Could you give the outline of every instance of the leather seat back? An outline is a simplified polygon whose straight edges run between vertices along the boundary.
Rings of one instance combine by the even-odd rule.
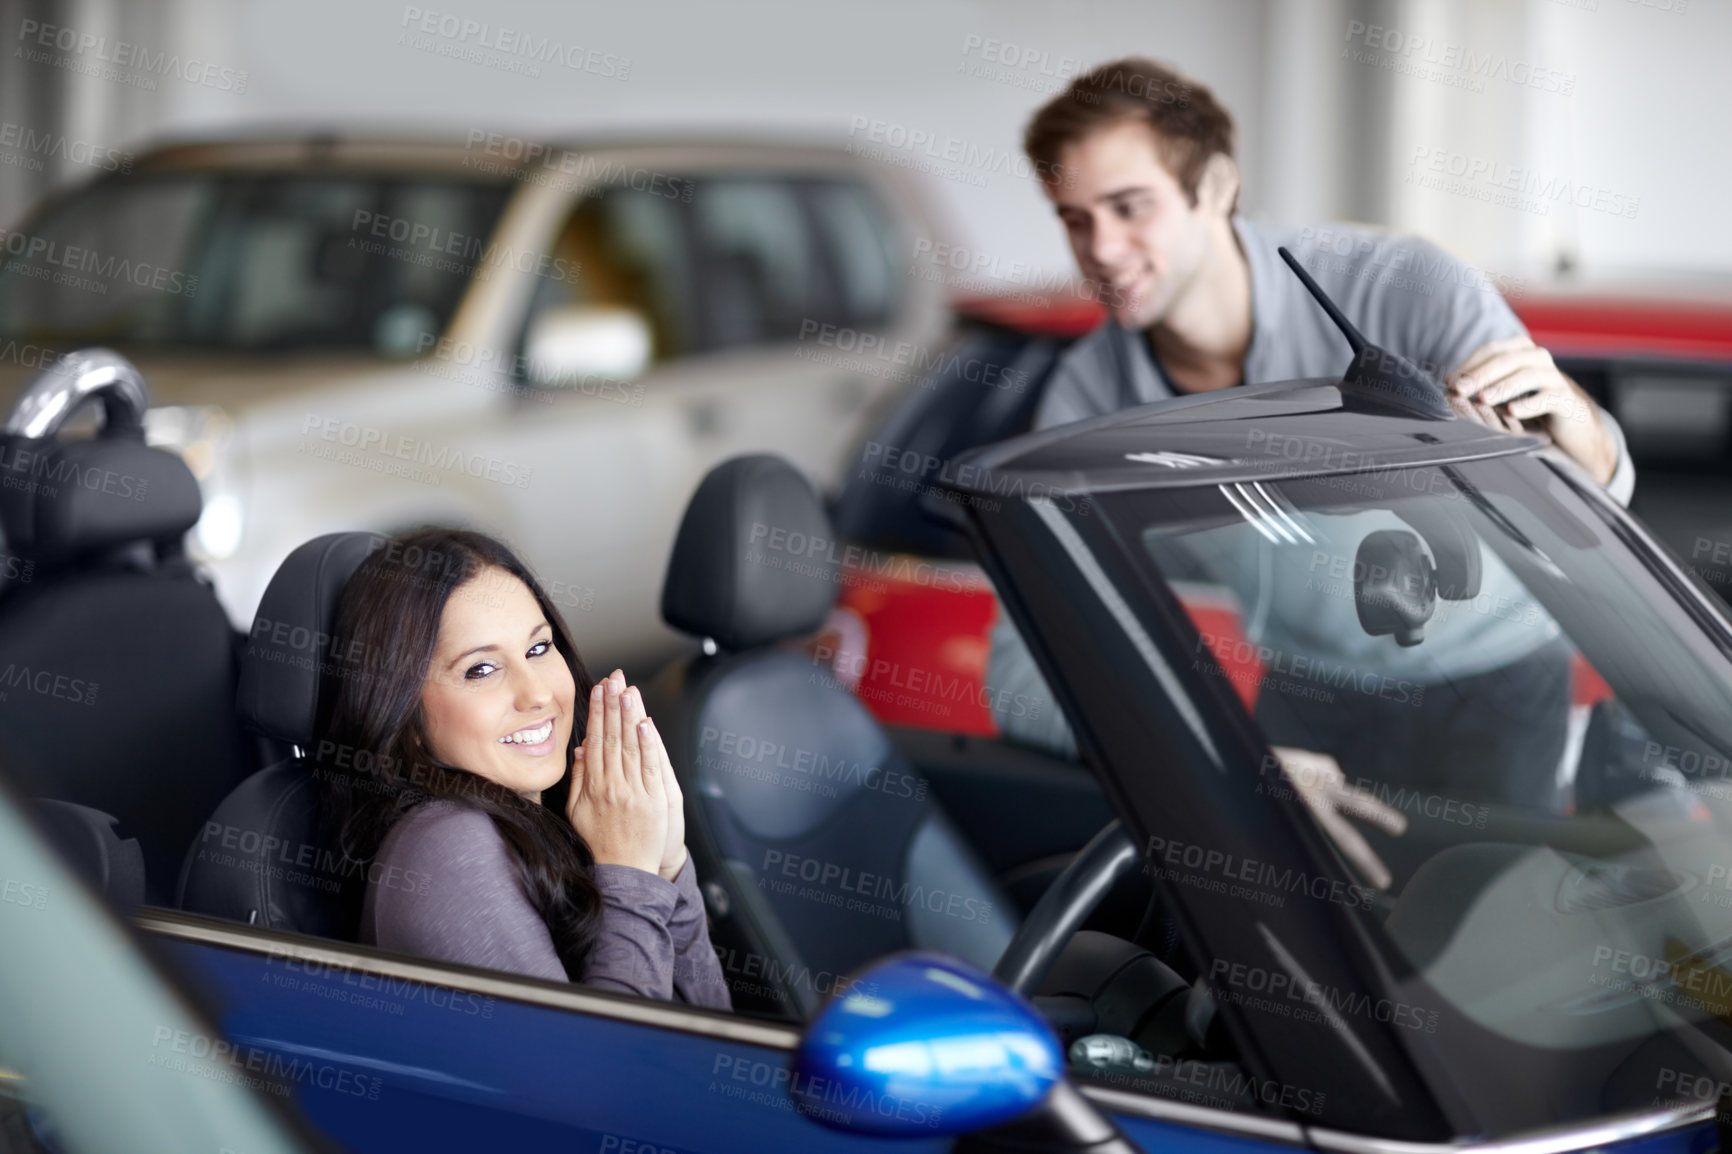
[[[877,956],[909,947],[940,949],[990,969],[1015,931],[1016,915],[988,870],[955,831],[916,768],[896,752],[869,711],[814,662],[776,643],[812,634],[833,608],[838,577],[829,526],[817,494],[798,472],[776,457],[750,455],[717,465],[695,493],[682,524],[664,588],[663,618],[705,640],[714,653],[676,663],[647,689],[648,704],[664,734],[688,804],[688,840],[712,910],[735,948],[778,990],[771,1003],[806,1014],[840,978]]]
[[[324,535],[301,545],[285,559],[266,590],[242,654],[237,712],[250,728],[298,751],[246,779],[217,805],[182,864],[177,901],[186,910],[271,928],[331,937],[344,935],[339,897],[361,866],[343,857],[320,833],[317,782],[301,753],[314,751],[321,669],[327,666],[341,592],[363,559],[384,539],[373,533],[353,532]]]
[[[149,900],[166,905],[178,865],[204,814],[257,763],[234,712],[237,636],[210,583],[183,554],[182,539],[202,515],[198,482],[178,455],[145,445],[136,427],[105,425],[97,438],[64,442],[12,433],[0,437],[0,518],[9,583],[0,597],[0,762],[25,794],[68,802],[112,815],[143,849]]]

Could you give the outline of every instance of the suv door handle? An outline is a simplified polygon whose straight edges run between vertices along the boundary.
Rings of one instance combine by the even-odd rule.
[[[720,434],[722,424],[720,403],[711,397],[688,402],[684,408],[686,418],[690,431],[696,436],[704,438],[712,438]]]

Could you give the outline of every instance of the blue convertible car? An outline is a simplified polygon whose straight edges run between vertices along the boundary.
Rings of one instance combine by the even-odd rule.
[[[964,530],[1009,615],[977,662],[1018,680],[988,687],[1003,739],[881,727],[807,642],[827,621],[849,552],[808,483],[773,457],[742,457],[718,467],[696,493],[669,562],[662,609],[695,648],[645,688],[684,784],[690,844],[735,1010],[716,1012],[389,953],[335,935],[334,896],[352,880],[312,823],[314,708],[337,593],[375,539],[344,533],[307,542],[283,563],[249,636],[237,639],[178,543],[199,512],[187,466],[139,438],[142,385],[118,357],[81,353],[39,380],[0,438],[6,583],[0,597],[0,997],[0,1151],[551,1150],[622,1154],[900,1150],[1134,1150],[1226,1154],[1291,1147],[1359,1154],[1606,1151],[1705,1154],[1732,1070],[1732,625],[1697,579],[1546,441],[1449,417],[1432,382],[1395,356],[1364,348],[1346,377],[1199,394],[996,444],[910,474],[928,511]],[[96,437],[62,437],[66,416],[87,400],[104,410]],[[908,668],[890,680],[930,697],[933,671]]]

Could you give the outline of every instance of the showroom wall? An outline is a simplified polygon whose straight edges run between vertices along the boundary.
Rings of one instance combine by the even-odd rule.
[[[1725,226],[1721,191],[1732,178],[1727,111],[1732,108],[1732,78],[1723,61],[1732,39],[1732,5],[1722,0],[1530,0],[1526,3],[1441,4],[1420,0],[1375,5],[1383,32],[1368,29],[1351,40],[1355,67],[1399,67],[1389,139],[1390,222],[1455,242],[1486,264],[1539,276],[1571,265],[1591,279],[1633,279],[1661,272],[1674,281],[1732,267],[1732,228]]]
[[[1210,84],[1239,119],[1247,213],[1279,223],[1355,218],[1421,230],[1488,268],[1544,279],[1562,269],[1593,278],[1732,268],[1732,233],[1717,205],[1732,168],[1726,147],[1732,80],[1719,58],[1732,39],[1732,4],[1724,0],[1047,0],[842,3],[837,0],[754,0],[616,5],[463,0],[250,2],[0,0],[0,27],[12,45],[0,58],[0,101],[6,123],[63,138],[0,144],[0,220],[12,223],[46,189],[165,136],[313,128],[454,135],[482,132],[559,136],[632,131],[763,134],[843,141],[902,164],[924,164],[958,243],[1052,271],[1069,268],[1061,238],[1018,150],[1021,126],[1039,101],[1079,67],[1134,50],[1170,61]],[[564,59],[543,64],[497,47],[512,32],[560,43]]]

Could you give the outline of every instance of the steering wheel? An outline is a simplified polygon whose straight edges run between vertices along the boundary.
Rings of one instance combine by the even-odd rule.
[[[1116,818],[1095,835],[1043,894],[1005,950],[995,968],[993,977],[1031,1001],[1076,933],[1118,881],[1137,868],[1140,854],[1131,836]],[[1097,1016],[1094,1031],[1128,1038],[1134,1034],[1162,1052],[1210,1047],[1214,1015],[1213,998],[1195,996],[1190,984],[1159,959],[1127,943],[1119,943],[1130,955],[1109,947],[1103,954],[1097,941],[1078,961],[1086,967],[1105,961],[1098,974],[1106,983],[1087,995]],[[1131,975],[1139,995],[1129,1004],[1112,989],[1124,975]],[[1125,957],[1141,954],[1132,965],[1124,966]],[[1150,1001],[1145,1000],[1151,991],[1161,991]]]
[[[1045,891],[1002,954],[992,974],[997,980],[1024,997],[1032,997],[1069,941],[1119,880],[1137,868],[1139,857],[1136,843],[1116,818],[1095,835]]]

